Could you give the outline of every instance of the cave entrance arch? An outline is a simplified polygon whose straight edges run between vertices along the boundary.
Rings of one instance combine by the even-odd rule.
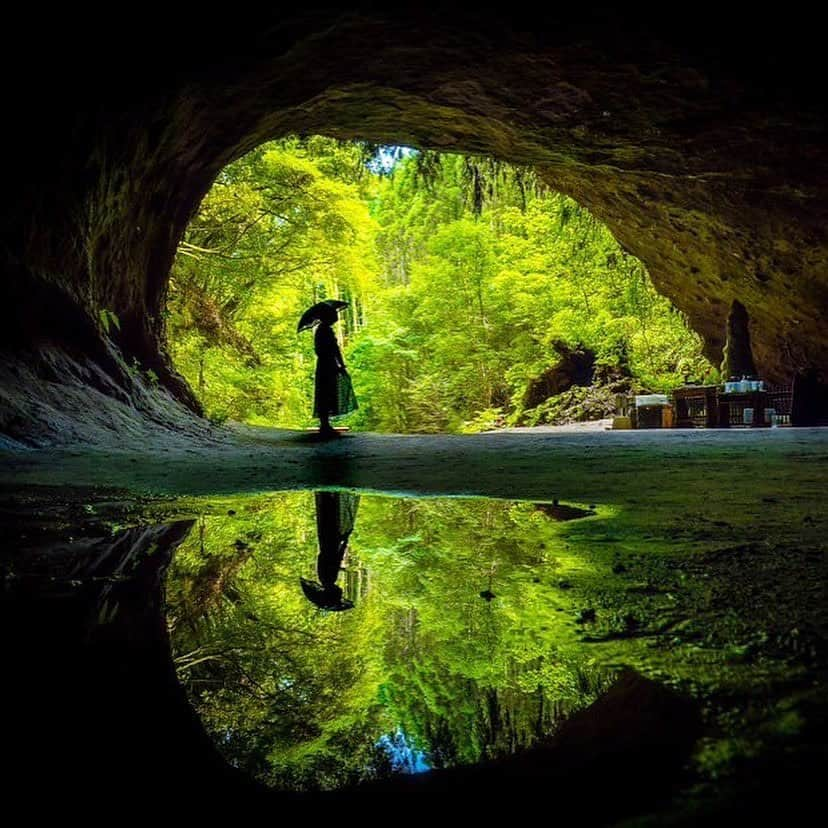
[[[711,367],[698,357],[698,343],[664,299],[656,295],[640,262],[623,251],[605,227],[577,203],[547,188],[531,168],[498,163],[492,158],[417,151],[313,136],[266,143],[223,170],[191,223],[176,256],[168,299],[167,331],[170,356],[212,418],[291,428],[312,426],[314,360],[311,334],[296,335],[295,323],[306,307],[326,297],[349,301],[338,326],[361,405],[347,422],[362,430],[400,432],[480,431],[504,425],[538,425],[610,416],[617,408],[617,396],[638,387],[660,392],[683,380],[703,381]]]
[[[809,49],[775,20],[748,39],[719,16],[713,31],[700,13],[697,23],[602,10],[561,12],[543,19],[520,12],[433,17],[413,10],[363,8],[337,14],[311,5],[305,10],[258,19],[226,21],[220,30],[173,18],[103,44],[98,29],[86,31],[81,20],[47,43],[59,69],[42,95],[19,89],[19,124],[7,156],[15,158],[4,212],[3,377],[2,433],[41,440],[89,414],[88,389],[133,405],[144,402],[124,367],[138,363],[178,400],[198,411],[193,394],[172,370],[162,347],[164,292],[178,239],[221,168],[262,142],[292,132],[473,153],[534,166],[553,188],[573,197],[609,226],[616,238],[647,266],[656,287],[682,311],[705,340],[708,356],[718,362],[727,308],[738,298],[751,313],[756,366],[770,380],[785,380],[795,371],[828,366],[828,334],[824,325],[828,201],[823,100],[807,89]],[[103,311],[116,313],[121,328],[106,332]],[[146,61],[147,42],[155,45],[154,61]]]

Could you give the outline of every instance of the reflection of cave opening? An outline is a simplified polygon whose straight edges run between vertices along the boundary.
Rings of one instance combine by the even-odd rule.
[[[165,591],[167,622],[177,677],[216,747],[232,766],[275,788],[325,789],[493,760],[503,761],[543,744],[574,713],[603,696],[616,674],[571,648],[576,602],[573,591],[558,586],[563,577],[577,578],[583,563],[566,547],[560,509],[600,526],[610,514],[571,505],[460,498],[414,499],[329,491],[283,493],[233,502],[236,509],[201,515],[197,527],[181,542],[167,574]]]
[[[67,507],[45,518],[43,511],[30,510],[0,524],[15,540],[16,551],[5,564],[4,617],[16,629],[8,647],[12,773],[43,792],[44,780],[31,774],[46,752],[62,764],[54,789],[64,797],[95,778],[104,793],[125,802],[149,769],[164,792],[225,793],[267,796],[264,786],[312,791],[347,787],[346,797],[417,790],[422,793],[537,790],[537,779],[564,775],[570,792],[574,780],[631,787],[618,770],[618,747],[626,751],[623,766],[647,777],[646,796],[659,773],[675,773],[697,737],[693,704],[630,672],[617,675],[578,644],[571,620],[578,603],[572,590],[555,585],[561,574],[586,576],[580,552],[564,543],[563,526],[535,503],[503,500],[364,496],[354,531],[356,493],[324,491],[227,500],[218,514],[211,503],[194,504],[199,518],[139,525],[110,531],[124,505],[98,501],[99,513]],[[336,531],[354,535],[354,567],[371,576],[372,588],[362,592],[351,613],[330,612],[305,600],[296,579],[325,543],[331,497],[349,514]],[[598,532],[612,511],[602,510],[580,525]],[[592,633],[618,621],[608,612],[588,624]],[[476,593],[484,578],[498,593],[484,603]],[[597,733],[587,725],[592,720],[604,722]]]
[[[701,355],[701,342],[667,300],[656,293],[641,262],[626,253],[603,225],[574,201],[548,188],[536,171],[481,157],[449,155],[316,137],[266,143],[223,170],[182,240],[169,285],[167,328],[172,358],[214,419],[293,427],[311,425],[314,360],[311,335],[296,336],[296,322],[305,307],[328,297],[349,301],[337,328],[361,406],[346,422],[364,430],[407,432],[478,431],[508,425],[552,424],[605,417],[614,410],[616,393],[662,391],[681,383],[706,379],[711,368]]]

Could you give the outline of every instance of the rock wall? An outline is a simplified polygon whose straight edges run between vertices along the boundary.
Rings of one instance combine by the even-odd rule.
[[[365,4],[356,10],[332,12],[310,3],[291,15],[241,13],[236,20],[144,15],[124,26],[68,10],[63,18],[18,23],[17,39],[38,61],[4,66],[13,83],[6,103],[14,124],[6,133],[7,184],[3,201],[0,306],[0,433],[31,443],[62,439],[38,405],[38,383],[67,384],[78,393],[66,395],[66,417],[83,422],[90,412],[72,406],[89,380],[42,370],[44,352],[62,352],[106,375],[128,409],[136,396],[129,370],[158,378],[157,394],[176,400],[182,422],[200,409],[191,391],[172,370],[164,351],[164,301],[167,278],[178,239],[221,167],[265,140],[296,131],[495,156],[536,166],[551,185],[573,196],[609,225],[623,245],[647,264],[657,287],[688,315],[714,361],[720,361],[726,315],[733,298],[742,302],[750,314],[755,357],[763,376],[780,381],[807,369],[828,372],[828,330],[821,321],[828,299],[828,157],[817,33],[792,15],[745,22],[702,3],[686,21],[645,12],[567,11],[541,16],[518,3],[505,13],[416,12]],[[26,400],[13,378],[28,364]],[[104,411],[99,424],[117,434],[120,426]],[[100,310],[116,313],[121,328],[107,324]]]

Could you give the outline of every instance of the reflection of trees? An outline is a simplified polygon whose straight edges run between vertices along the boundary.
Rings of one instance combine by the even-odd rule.
[[[598,694],[600,680],[588,666],[583,667],[561,646],[566,636],[549,600],[549,586],[539,587],[530,582],[536,573],[553,572],[557,564],[550,552],[560,543],[554,523],[528,506],[491,502],[419,502],[418,522],[428,529],[402,541],[390,566],[395,568],[394,580],[405,586],[385,648],[387,668],[393,670],[391,698],[406,731],[420,738],[433,766],[502,755],[526,747],[551,732],[564,714]],[[492,587],[496,597],[489,603],[478,597],[481,587]],[[412,507],[400,505],[408,518]]]
[[[291,495],[241,510],[233,519],[204,519],[202,533],[194,534],[177,559],[167,585],[168,619],[174,641],[178,674],[226,758],[260,778],[303,787],[319,784],[331,786],[354,780],[334,757],[342,750],[356,750],[364,743],[362,768],[371,760],[364,755],[373,751],[372,738],[359,732],[352,738],[350,722],[343,723],[338,701],[356,693],[364,680],[363,659],[351,628],[327,617],[322,624],[313,606],[309,610],[296,582],[296,574],[314,568],[316,549],[313,504],[307,495]],[[309,761],[288,763],[298,746],[315,744]],[[346,717],[355,718],[354,709],[348,708]]]
[[[483,501],[405,500],[363,497],[359,523],[349,545],[353,572],[370,572],[371,589],[350,613],[322,613],[303,599],[295,576],[313,571],[316,548],[312,500],[308,494],[291,494],[241,507],[231,519],[205,519],[202,533],[193,533],[177,558],[168,583],[169,616],[180,678],[225,755],[235,764],[275,784],[299,787],[331,787],[391,772],[378,740],[400,732],[413,749],[425,752],[432,768],[515,752],[551,732],[564,714],[594,698],[600,686],[594,670],[574,659],[555,601],[566,600],[546,583],[535,583],[538,574],[553,572],[560,528],[532,506]],[[478,595],[491,576],[494,599],[487,602]]]

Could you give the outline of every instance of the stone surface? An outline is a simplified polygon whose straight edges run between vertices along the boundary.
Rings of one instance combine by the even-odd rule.
[[[135,389],[118,363],[151,372],[179,403],[185,420],[199,405],[164,354],[164,296],[170,265],[185,225],[221,168],[262,141],[292,132],[315,133],[453,151],[491,154],[505,160],[535,165],[548,184],[571,195],[605,221],[627,249],[646,263],[658,288],[688,315],[715,363],[721,356],[727,311],[735,298],[749,311],[754,355],[761,375],[776,382],[808,369],[828,371],[828,330],[821,320],[828,296],[828,154],[818,34],[792,14],[747,19],[702,3],[687,20],[675,20],[674,10],[616,13],[598,8],[532,15],[518,3],[507,12],[442,13],[364,6],[358,12],[317,11],[311,2],[298,11],[201,20],[143,15],[124,26],[72,11],[27,26],[25,12],[14,35],[39,61],[4,66],[9,79],[7,147],[0,255],[0,363],[12,378],[23,360],[32,365],[26,401],[17,398],[13,379],[2,400],[0,432],[26,441],[30,431],[56,439],[38,402],[41,383],[65,384],[79,392],[66,395],[67,417],[82,422],[89,410],[72,403],[89,380],[85,376],[44,376],[40,353],[62,351],[73,361],[95,362],[129,417]],[[117,314],[120,329],[103,323],[101,309]]]
[[[570,348],[563,342],[555,342],[549,360],[555,363],[531,382],[526,390],[522,403],[524,409],[533,408],[548,399],[570,389],[574,386],[588,386],[592,384],[595,374],[595,352],[583,347]]]
[[[745,308],[738,300],[734,300],[727,320],[726,329],[727,333],[721,370],[722,376],[726,379],[748,377],[756,377],[757,371],[752,353],[750,338],[749,319]]]

